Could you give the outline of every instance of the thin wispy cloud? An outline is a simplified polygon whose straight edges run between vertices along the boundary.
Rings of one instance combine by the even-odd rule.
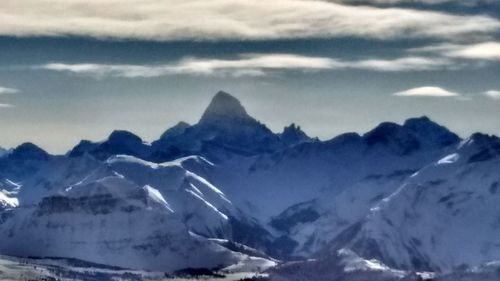
[[[18,89],[3,87],[0,86],[0,95],[3,94],[11,94],[18,93],[19,91]]]
[[[444,59],[437,58],[417,57],[402,57],[404,58],[388,59],[372,59],[357,61],[346,63],[346,67],[356,69],[361,69],[377,71],[397,72],[404,71],[417,71],[434,70],[448,68],[453,68],[455,67],[451,61]]]
[[[405,97],[441,97],[439,98],[448,97],[458,97],[462,96],[458,93],[450,91],[440,87],[434,86],[422,86],[424,87],[420,87],[408,89],[403,91],[397,92],[393,94],[394,96]]]
[[[14,94],[19,92],[19,90],[14,88],[2,87],[0,85],[0,96],[5,95]],[[0,108],[10,108],[14,107],[14,105],[6,103],[0,103]]]
[[[77,64],[53,63],[32,67],[36,69],[40,69],[93,76],[99,78],[107,77],[146,78],[173,75],[196,75],[219,76],[263,76],[276,71],[302,71],[309,72],[329,70],[337,70],[356,69],[372,71],[394,72],[405,71],[422,71],[440,69],[450,67],[450,62],[445,60],[419,57],[411,57],[391,59],[373,59],[354,61],[346,61],[334,58],[305,56],[294,54],[243,54],[234,59],[218,59],[186,58],[174,63],[157,65],[106,64],[95,64],[83,63]]]
[[[484,42],[472,44],[450,44],[450,43],[434,45],[418,48],[412,49],[411,52],[430,53],[435,53],[447,57],[464,59],[477,60],[496,61],[500,60],[500,42],[492,41],[490,42]]]
[[[452,39],[495,34],[500,27],[500,20],[484,15],[454,15],[443,12],[430,11],[402,8],[384,8],[365,6],[353,6],[329,1],[303,0],[246,1],[236,0],[188,0],[184,1],[172,0],[157,1],[129,0],[124,4],[122,0],[72,0],[18,0],[0,4],[0,16],[2,20],[0,27],[0,35],[21,36],[64,36],[71,35],[104,38],[120,38],[155,40],[181,40],[185,39],[206,40],[253,40],[320,37],[324,38],[339,37],[354,37],[384,39],[405,38],[445,38]]]
[[[483,93],[483,94],[488,97],[495,100],[500,100],[500,91],[496,90],[490,90]]]
[[[235,59],[210,59],[186,58],[174,63],[158,65],[137,65],[123,64],[119,65],[107,64],[75,64],[51,63],[37,67],[43,69],[57,71],[63,71],[77,74],[90,75],[98,77],[104,77],[108,76],[115,77],[135,78],[140,77],[146,78],[173,75],[204,75],[227,76],[261,76],[266,74],[266,71],[279,70],[290,70],[315,71],[339,67],[340,63],[334,60],[328,58],[303,56],[291,54],[244,54]]]
[[[334,2],[344,3],[367,4],[395,5],[396,4],[417,4],[415,3],[430,5],[436,5],[446,3],[451,3],[466,6],[475,6],[481,4],[485,4],[494,3],[495,0],[330,0]]]

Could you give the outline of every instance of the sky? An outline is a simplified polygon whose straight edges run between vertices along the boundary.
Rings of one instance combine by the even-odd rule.
[[[219,89],[229,92],[240,100],[250,114],[277,133],[292,122],[301,126],[307,134],[326,140],[345,132],[364,133],[384,121],[402,122],[408,118],[425,115],[465,137],[476,131],[500,136],[500,1],[493,0],[177,0],[4,0],[0,5],[0,147],[11,148],[29,140],[52,153],[65,153],[82,139],[97,141],[105,139],[115,129],[129,130],[147,141],[154,141],[168,128],[180,121],[196,123],[212,97]]]

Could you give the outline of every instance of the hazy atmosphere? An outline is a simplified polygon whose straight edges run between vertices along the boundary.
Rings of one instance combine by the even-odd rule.
[[[224,90],[239,98],[251,114],[278,133],[291,122],[297,123],[310,135],[326,139],[347,131],[365,132],[382,121],[402,122],[405,118],[426,115],[465,137],[476,131],[500,135],[500,33],[500,6],[497,1],[431,1],[380,0],[354,1],[277,0],[273,1],[125,1],[90,1],[3,1],[0,7],[0,125],[3,131],[0,146],[12,147],[29,140],[54,153],[65,153],[81,139],[103,140],[115,129],[130,130],[148,141],[158,138],[164,130],[181,120],[195,124],[217,90]]]
[[[499,281],[500,273],[500,0],[0,0],[0,280],[112,281]]]

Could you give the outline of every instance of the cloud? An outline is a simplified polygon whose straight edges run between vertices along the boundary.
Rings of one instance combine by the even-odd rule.
[[[450,43],[434,45],[419,48],[411,49],[412,52],[418,52],[437,53],[443,56],[454,58],[466,59],[483,60],[493,61],[500,60],[500,42],[490,41],[492,42],[484,42],[473,44],[450,44]]]
[[[20,92],[18,91],[20,90],[12,88],[0,87],[0,94],[12,94]]]
[[[496,0],[332,0],[330,1],[342,3],[366,4],[386,5],[405,4],[417,4],[415,3],[430,5],[436,5],[445,3],[449,3],[461,5],[466,6],[475,6],[480,4],[484,5],[485,4],[490,4],[495,3]]]
[[[500,42],[487,42],[483,43],[465,46],[459,46],[456,48],[451,50],[445,54],[451,57],[454,57],[470,59],[493,60],[500,60]]]
[[[18,0],[0,4],[0,17],[2,21],[0,28],[0,35],[15,36],[65,36],[69,35],[102,38],[157,40],[254,40],[319,37],[323,38],[344,37],[354,37],[383,39],[406,38],[447,38],[452,39],[495,34],[500,27],[500,20],[484,15],[454,15],[442,12],[400,8],[385,8],[365,6],[352,6],[334,2],[315,0],[283,0],[263,1],[251,0],[247,1],[235,0],[162,0],[111,0]]]
[[[111,77],[138,78],[137,77],[147,78],[174,75],[238,76],[263,76],[272,71],[311,71],[357,69],[373,71],[395,72],[402,71],[421,71],[441,69],[451,67],[450,62],[438,59],[419,57],[410,57],[391,59],[373,59],[354,61],[347,61],[325,57],[316,57],[293,54],[242,54],[234,59],[219,59],[185,58],[173,63],[157,65],[106,64],[99,64],[83,63],[77,64],[53,63],[32,67],[36,69],[40,69],[93,76],[98,78]]]
[[[98,64],[75,64],[51,63],[37,67],[38,68],[56,71],[63,71],[100,77],[106,76],[132,78],[141,77],[145,78],[172,75],[195,75],[250,76],[260,76],[265,75],[265,71],[276,70],[291,70],[314,71],[326,69],[331,69],[340,66],[339,62],[328,58],[303,56],[291,54],[244,54],[235,59],[208,59],[188,58],[182,59],[178,62],[169,64],[155,65],[132,65],[124,64],[120,65]]]
[[[434,86],[425,86],[423,87],[419,87],[406,90],[392,94],[395,96],[406,97],[458,97],[461,95],[455,92],[452,92],[442,88]]]
[[[415,71],[434,70],[446,68],[453,68],[452,62],[444,59],[435,58],[417,57],[405,57],[403,58],[391,59],[387,60],[381,59],[372,59],[359,61],[350,63],[349,67],[353,68],[378,71],[386,71],[390,72],[392,71],[396,72],[401,71]]]
[[[19,92],[19,90],[18,89],[3,87],[0,86],[0,95],[14,94]],[[14,105],[5,103],[0,103],[0,108],[9,108],[14,107]]]
[[[500,100],[500,91],[494,90],[490,90],[483,93],[483,94],[490,98],[497,100]]]

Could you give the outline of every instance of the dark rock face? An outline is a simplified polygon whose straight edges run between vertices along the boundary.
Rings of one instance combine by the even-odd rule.
[[[397,124],[393,123],[382,123],[373,130],[364,135],[364,139],[366,143],[369,147],[379,145],[386,146],[394,152],[401,155],[408,155],[420,149],[421,145],[419,141],[414,135],[410,133],[401,126]]]
[[[239,218],[231,217],[229,219],[229,223],[231,230],[231,234],[230,236],[231,240],[263,251],[271,255],[274,255],[270,251],[272,247],[272,243],[273,237],[269,232],[260,226],[257,222]]]
[[[456,144],[460,141],[459,137],[444,127],[437,124],[426,117],[414,118],[406,120],[402,126],[394,123],[386,122],[382,123],[374,129],[363,136],[364,141],[369,147],[379,145],[388,147],[388,149],[400,155],[410,155],[415,152],[425,148],[430,148],[434,147],[441,148]]]
[[[227,93],[223,91],[219,91],[213,98],[211,102],[203,114],[198,124],[202,125],[207,123],[228,122],[239,120],[256,121],[250,116],[249,116],[245,109],[241,104],[239,100]]]
[[[94,150],[95,149],[100,145],[87,140],[81,140],[79,144],[72,149],[68,154],[69,157],[79,157],[84,155],[84,154]]]
[[[491,136],[479,133],[476,133],[471,136],[470,141],[478,147],[478,151],[474,154],[469,157],[468,162],[469,163],[481,162],[488,161],[500,156],[500,139],[495,136]]]
[[[36,173],[40,168],[54,157],[39,147],[31,143],[23,143],[14,149],[4,157],[0,157],[0,176],[8,178],[9,180],[20,181],[27,177]]]
[[[227,93],[221,91],[216,94],[203,114],[199,122],[192,126],[184,122],[181,122],[164,132],[158,140],[153,142],[151,146],[144,143],[138,136],[126,131],[114,131],[105,142],[95,143],[88,141],[82,141],[67,154],[71,157],[79,157],[85,154],[89,154],[100,160],[104,160],[113,155],[124,154],[135,156],[152,162],[165,162],[181,157],[195,154],[205,156],[211,156],[216,160],[224,154],[233,154],[250,156],[265,153],[271,153],[298,143],[306,142],[312,140],[295,125],[285,128],[284,134],[275,134],[271,130],[249,115],[241,104],[239,100]]]
[[[160,161],[170,160],[176,157],[194,154],[205,156],[211,156],[212,160],[216,160],[226,154],[249,155],[254,155],[273,152],[279,149],[286,147],[281,141],[279,135],[274,133],[264,125],[249,115],[241,104],[239,100],[227,93],[221,91],[216,94],[203,114],[200,120],[197,124],[190,126],[185,123],[180,123],[165,132],[160,139],[152,143],[152,148],[151,159],[156,162]]]
[[[282,132],[280,136],[281,140],[285,146],[290,146],[305,142],[311,141],[312,139],[308,136],[301,130],[300,126],[296,126],[293,122],[290,126],[284,128],[284,131]]]
[[[32,143],[24,143],[17,147],[16,147],[8,157],[11,160],[22,160],[20,161],[29,160],[34,160],[45,161],[49,159],[49,154],[39,147]]]
[[[190,127],[192,126],[185,122],[183,122],[181,121],[174,126],[165,131],[162,135],[161,134],[160,140],[167,140],[171,138],[174,138],[182,134]]]
[[[411,118],[405,121],[403,127],[410,131],[421,140],[424,140],[429,143],[436,144],[442,147],[447,146],[458,143],[460,139],[457,135],[451,132],[445,127],[438,124],[434,122],[427,117],[423,116],[418,118]]]
[[[118,130],[112,132],[106,141],[99,143],[94,143],[85,140],[81,142],[68,153],[68,157],[79,157],[85,154],[89,154],[99,160],[105,160],[113,155],[124,154],[138,157],[144,159],[149,159],[150,147],[144,143],[142,139],[134,134],[127,131]]]
[[[95,215],[103,215],[111,213],[114,210],[118,210],[129,213],[140,209],[139,207],[134,205],[129,204],[122,199],[120,199],[110,194],[103,194],[101,195],[87,196],[75,198],[60,196],[54,196],[43,198],[39,204],[36,212],[37,216],[46,216],[54,214],[67,213],[83,213]],[[139,191],[135,194],[130,194],[128,198],[137,201],[145,203],[144,192]]]
[[[310,202],[306,202],[295,205],[289,208],[279,215],[271,219],[270,225],[277,230],[287,233],[294,227],[301,223],[313,222],[318,219],[320,215],[318,211],[314,209],[314,205]]]

